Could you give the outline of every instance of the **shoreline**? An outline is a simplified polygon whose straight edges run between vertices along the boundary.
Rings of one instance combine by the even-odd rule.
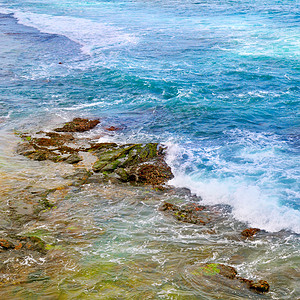
[[[16,148],[18,153],[37,160],[40,165],[50,160],[55,161],[56,170],[65,173],[58,182],[49,188],[26,185],[22,192],[23,207],[11,205],[10,221],[12,221],[15,232],[7,233],[8,239],[2,234],[2,249],[1,254],[21,259],[30,256],[37,262],[41,260],[59,261],[63,258],[73,260],[76,266],[78,262],[69,256],[70,252],[62,250],[62,245],[72,236],[80,240],[85,228],[71,222],[63,228],[60,235],[64,236],[61,242],[54,242],[57,238],[40,228],[47,228],[47,224],[50,220],[55,223],[55,215],[60,211],[67,212],[64,203],[81,193],[98,191],[98,195],[103,194],[114,204],[125,199],[129,206],[133,203],[153,203],[149,206],[155,209],[151,213],[184,230],[192,230],[217,241],[220,237],[220,227],[227,232],[225,236],[236,243],[247,244],[251,247],[260,240],[271,240],[285,233],[269,234],[263,231],[251,232],[241,235],[242,230],[246,229],[245,224],[234,225],[234,231],[230,234],[230,220],[228,212],[221,206],[201,206],[201,199],[192,194],[188,189],[181,189],[164,185],[172,176],[170,171],[162,161],[164,149],[157,144],[132,144],[119,146],[111,143],[96,144],[86,139],[81,140],[76,138],[76,128],[83,132],[99,124],[88,120],[78,118],[77,121],[84,120],[83,125],[69,122],[53,131],[41,132],[31,135],[23,133],[17,133],[24,142]],[[258,298],[259,293],[269,291],[269,284],[258,280],[264,279],[251,275],[259,283],[238,276],[236,270],[220,256],[216,260],[209,256],[204,259],[193,259],[187,263],[183,269],[185,281],[194,286],[193,282],[198,282],[194,288],[196,294],[204,279],[209,284],[218,285],[220,290],[229,285],[233,290],[238,289],[242,295],[251,295]],[[6,277],[8,281],[4,281],[2,276],[2,286],[8,288],[15,284],[25,286],[31,282],[50,281],[52,266],[31,281],[30,276],[37,271],[34,266],[27,267],[19,265],[18,271],[22,270],[23,274],[20,279],[12,279],[16,274],[11,274]],[[105,237],[106,231],[105,227],[92,230],[92,241],[97,235]],[[238,266],[243,260],[242,256],[231,259],[231,264]],[[117,158],[125,165],[125,169],[114,163]],[[52,153],[60,148],[62,152],[59,158]],[[91,241],[87,240],[79,242],[86,246]],[[59,215],[62,223],[66,222],[63,215]],[[136,196],[140,193],[144,196],[140,199]],[[130,155],[131,151],[135,151],[136,156]],[[37,263],[38,269],[45,269]],[[108,131],[118,129],[109,127]],[[54,163],[49,162],[51,170]],[[128,203],[128,197],[134,198]],[[271,281],[271,292],[274,288]],[[72,203],[70,207],[76,210]],[[148,166],[151,161],[153,167]],[[106,158],[108,163],[103,163]],[[141,166],[147,166],[144,170]],[[190,203],[191,207],[186,207]]]

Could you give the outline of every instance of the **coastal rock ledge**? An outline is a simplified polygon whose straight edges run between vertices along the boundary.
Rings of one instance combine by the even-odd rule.
[[[57,196],[64,200],[72,186],[78,187],[87,183],[98,183],[103,184],[110,183],[117,184],[121,187],[124,182],[133,185],[150,185],[158,192],[173,193],[177,193],[177,189],[164,185],[167,181],[173,178],[172,170],[165,161],[166,149],[158,143],[119,144],[115,143],[103,143],[95,142],[96,139],[83,137],[79,133],[91,130],[100,124],[100,120],[92,120],[80,118],[76,118],[60,127],[47,132],[41,131],[32,134],[15,132],[23,141],[17,145],[16,153],[37,161],[51,161],[55,163],[71,164],[72,173],[65,178],[73,182],[68,186],[64,186],[39,192],[32,192],[35,197],[39,198],[39,207],[35,208],[35,218],[38,219],[39,212],[53,208],[56,203],[50,202],[52,198],[58,200]],[[269,284],[263,280],[256,282],[237,276],[237,272],[233,267],[215,263],[208,264],[198,264],[186,267],[186,273],[191,280],[196,282],[209,279],[221,283],[229,279],[234,289],[241,287],[246,287],[257,293],[264,293],[269,291]],[[191,202],[177,205],[167,201],[160,205],[158,210],[166,216],[181,222],[203,227],[212,226],[216,218],[207,206],[202,206]],[[7,253],[17,250],[21,253],[28,251],[45,255],[52,245],[47,245],[40,239],[33,237],[13,237],[8,234],[0,239],[0,254]],[[253,237],[260,229],[254,228],[243,230],[242,236],[248,238]],[[19,221],[18,225],[21,229],[25,221],[18,215],[15,219]],[[111,131],[119,129],[114,127],[104,127],[103,130]],[[213,228],[206,233],[215,234]]]
[[[31,159],[39,161],[49,160],[56,163],[60,162],[72,164],[76,164],[82,161],[82,166],[87,167],[84,160],[87,160],[88,156],[93,155],[97,159],[90,170],[92,175],[94,173],[102,175],[98,179],[108,180],[108,179],[139,184],[151,185],[160,187],[173,177],[171,169],[166,163],[164,159],[165,155],[165,148],[161,145],[157,143],[135,144],[127,144],[119,145],[115,143],[95,143],[92,139],[84,138],[77,138],[76,133],[90,130],[98,125],[101,121],[80,118],[76,118],[60,127],[55,129],[51,132],[45,132],[41,131],[31,135],[26,133],[19,133],[20,138],[24,141],[18,145],[16,152]]]

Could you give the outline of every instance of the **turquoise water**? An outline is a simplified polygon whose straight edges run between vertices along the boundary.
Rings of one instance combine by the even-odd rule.
[[[110,139],[122,141],[159,141],[169,146],[168,162],[172,166],[175,177],[170,184],[188,187],[208,204],[230,204],[233,217],[250,225],[274,232],[284,229],[300,233],[299,159],[300,33],[300,1],[213,0],[201,1],[70,1],[64,0],[8,1],[0,0],[0,119],[3,131],[39,125],[43,127],[52,122],[69,119],[75,116],[87,116],[101,118],[103,123],[121,126],[123,131]]]

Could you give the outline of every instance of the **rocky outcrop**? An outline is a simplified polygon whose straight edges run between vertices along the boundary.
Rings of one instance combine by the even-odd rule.
[[[164,160],[164,150],[158,143],[149,143],[147,144],[131,144],[119,146],[115,144],[94,145],[92,149],[98,158],[98,160],[93,167],[94,172],[100,172],[107,175],[114,173],[115,176],[124,182],[131,182],[154,185],[161,185],[173,177],[171,170]]]
[[[49,160],[56,163],[61,162],[72,164],[76,164],[83,160],[83,153],[85,152],[95,156],[97,160],[91,168],[94,173],[101,174],[104,179],[112,178],[124,182],[128,182],[138,184],[145,184],[155,186],[160,186],[173,177],[170,167],[166,163],[164,159],[165,153],[165,149],[157,143],[137,144],[127,144],[119,145],[115,143],[95,143],[91,140],[86,139],[83,141],[76,137],[73,133],[86,131],[91,129],[98,125],[100,121],[79,118],[75,118],[74,120],[63,125],[62,127],[54,129],[54,132],[39,132],[33,135],[25,134],[19,134],[23,141],[16,150],[18,154],[23,155],[31,159],[39,161]]]
[[[122,183],[130,183],[134,185],[148,185],[161,189],[165,183],[173,177],[171,170],[165,160],[165,148],[157,143],[120,144],[114,143],[95,143],[92,139],[84,138],[79,138],[78,132],[82,132],[90,130],[97,126],[101,121],[77,118],[49,132],[40,131],[34,134],[18,133],[23,142],[18,145],[16,152],[33,160],[42,161],[48,160],[56,163],[73,164],[68,167],[74,171],[62,178],[69,180],[69,184],[58,188],[46,189],[34,194],[39,200],[34,212],[36,216],[42,211],[50,209],[55,205],[57,196],[63,200],[71,189],[77,190],[85,183],[104,183],[108,181]],[[207,279],[217,279],[225,280],[233,282],[234,287],[243,286],[258,293],[264,293],[269,291],[269,284],[264,280],[254,281],[237,276],[237,271],[231,266],[215,263],[199,264],[187,268],[190,275]],[[216,213],[208,207],[193,203],[179,205],[169,202],[165,202],[158,209],[166,215],[180,222],[213,227]],[[36,237],[30,236],[16,237],[0,238],[0,252],[4,255],[9,255],[11,250],[20,252],[25,251],[34,251],[39,254],[44,254],[47,248],[42,240]],[[191,201],[199,201],[187,189],[178,190],[169,187],[171,196],[172,191],[183,199],[187,198]],[[254,228],[248,228],[241,233],[243,237],[250,238],[261,230]],[[113,126],[104,128],[108,131],[114,131],[120,129]],[[204,232],[215,234],[214,230],[208,231],[206,227],[202,227]],[[177,203],[174,199],[169,201]]]
[[[80,118],[76,118],[69,122],[65,123],[63,127],[54,129],[54,131],[59,132],[83,132],[92,129],[97,126],[100,122],[99,120],[92,120]]]

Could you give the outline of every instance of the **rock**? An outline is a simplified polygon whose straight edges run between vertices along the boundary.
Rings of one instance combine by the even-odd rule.
[[[25,142],[17,149],[18,153],[26,156],[31,159],[41,161],[46,160],[50,160],[54,162],[63,162],[71,164],[75,164],[84,159],[77,153],[89,152],[98,158],[97,162],[93,162],[92,170],[96,173],[103,173],[98,177],[106,180],[118,180],[122,182],[128,182],[136,184],[151,185],[159,188],[163,190],[163,184],[173,177],[171,169],[166,163],[164,159],[165,153],[165,149],[157,143],[116,145],[116,143],[93,143],[87,140],[83,141],[75,138],[71,133],[57,133],[60,132],[79,132],[91,129],[100,122],[97,120],[92,120],[77,118],[72,121],[65,124],[60,128],[56,128],[54,132],[47,132],[41,131],[36,134],[34,138],[27,134],[19,134]],[[39,134],[43,135],[41,137],[37,136]]]
[[[45,244],[40,238],[32,236],[27,236],[25,237],[15,237],[7,239],[0,239],[0,247],[4,250],[27,250],[36,251],[41,253],[45,253]]]
[[[51,147],[49,146],[57,147],[62,145],[63,143],[62,141],[58,139],[46,138],[33,138],[31,142],[39,146],[44,147]]]
[[[233,267],[222,264],[214,263],[210,263],[208,264],[203,264],[199,266],[193,271],[195,275],[211,276],[215,276],[216,275],[225,277],[230,279],[234,279],[236,277],[237,273],[237,271]]]
[[[161,185],[173,177],[170,167],[165,162],[163,159],[163,154],[158,151],[158,143],[149,143],[147,144],[128,144],[120,146],[116,146],[116,144],[104,144],[102,147],[101,144],[93,145],[89,151],[93,151],[98,158],[98,161],[93,166],[93,171],[105,173],[106,175],[114,173],[118,175],[120,180],[124,182],[129,182],[143,184],[147,184],[155,186]]]
[[[0,247],[5,250],[14,249],[15,246],[14,243],[7,239],[5,239],[1,238],[0,241]]]
[[[64,178],[67,179],[72,180],[72,185],[75,186],[80,186],[86,183],[91,175],[92,175],[92,172],[89,171],[84,168],[78,168],[73,174],[65,176]]]
[[[183,222],[201,225],[206,225],[210,220],[206,213],[202,212],[205,208],[204,206],[201,206],[194,203],[186,205],[180,206],[175,205],[171,203],[164,203],[158,210],[163,211],[167,214],[172,216],[178,220]]]
[[[250,285],[250,289],[252,289],[256,291],[256,292],[263,293],[268,292],[270,288],[270,286],[267,281],[263,280],[259,280],[257,283],[253,283]]]
[[[159,185],[160,185],[173,178],[173,173],[172,175],[171,168],[163,161],[161,161],[154,164],[145,164],[139,167],[136,173],[137,175],[136,177],[132,177],[135,181],[139,183],[150,184],[154,186]],[[131,176],[133,175],[128,175]]]
[[[16,151],[16,153],[20,155],[27,156],[35,152],[36,151],[34,147],[32,145],[27,142],[28,143],[22,143],[18,144]]]
[[[237,277],[238,280],[246,285],[249,289],[253,290],[258,293],[265,293],[269,291],[270,287],[269,283],[267,281],[263,280],[259,280],[258,282],[254,282],[254,281],[239,277]]]
[[[47,133],[46,135],[50,138],[41,137],[37,137],[33,138],[27,134],[24,143],[18,145],[16,151],[18,154],[26,156],[31,159],[39,161],[50,160],[56,162],[67,161],[67,163],[76,163],[82,159],[76,154],[80,151],[75,147],[64,146],[66,142],[70,142],[74,140],[74,137],[70,134]],[[23,139],[25,135],[21,135]],[[65,154],[72,154],[68,156]],[[43,134],[44,132],[39,133]]]
[[[135,146],[133,145],[124,145],[120,147],[115,149],[109,149],[106,151],[102,147],[100,151],[99,150],[94,154],[98,157],[98,161],[94,164],[93,169],[95,172],[106,171],[111,171],[115,170],[118,166],[122,164],[122,166],[126,165],[126,160],[128,160],[127,156],[132,148]],[[106,167],[107,166],[106,170],[104,167]]]
[[[68,133],[60,134],[62,133],[53,132],[49,132],[45,134],[47,135],[45,136],[47,136],[54,140],[57,140],[65,142],[69,142],[74,140],[74,136],[72,134]]]
[[[100,153],[107,150],[107,149],[111,149],[116,148],[119,146],[115,143],[92,143],[90,148],[88,150],[89,152],[98,151],[96,152]]]
[[[171,203],[164,203],[163,205],[159,207],[159,210],[162,211],[174,211],[178,210],[178,206],[175,205]]]
[[[270,287],[267,281],[263,280],[256,282],[237,276],[237,272],[235,268],[227,265],[216,263],[209,263],[205,264],[199,264],[192,266],[188,268],[188,272],[192,275],[198,277],[203,277],[210,278],[221,283],[222,283],[221,277],[231,280],[234,280],[236,288],[238,288],[238,282],[241,283],[251,290],[253,290],[258,293],[263,293],[268,292]]]
[[[78,155],[74,153],[75,154],[71,154],[65,161],[66,163],[73,164],[77,163],[83,160],[82,159],[79,155]]]
[[[66,123],[63,127],[54,129],[54,131],[59,132],[83,132],[92,129],[97,126],[100,122],[99,120],[92,120],[80,118],[75,118],[70,122]]]
[[[43,161],[48,159],[49,160],[53,160],[55,155],[50,151],[46,150],[37,150],[36,148],[35,152],[31,153],[32,154],[27,155],[28,158],[39,161]]]
[[[218,267],[220,271],[219,274],[225,277],[230,279],[234,279],[236,277],[237,273],[236,269],[230,266],[229,266],[222,264],[218,264]]]
[[[260,231],[260,229],[256,228],[250,228],[243,230],[241,233],[242,236],[247,237],[253,237],[256,233]]]
[[[128,182],[129,180],[129,175],[124,168],[118,168],[116,171],[116,173],[123,182]]]
[[[105,127],[104,129],[108,131],[116,131],[122,129],[114,126],[109,126],[111,127]]]

